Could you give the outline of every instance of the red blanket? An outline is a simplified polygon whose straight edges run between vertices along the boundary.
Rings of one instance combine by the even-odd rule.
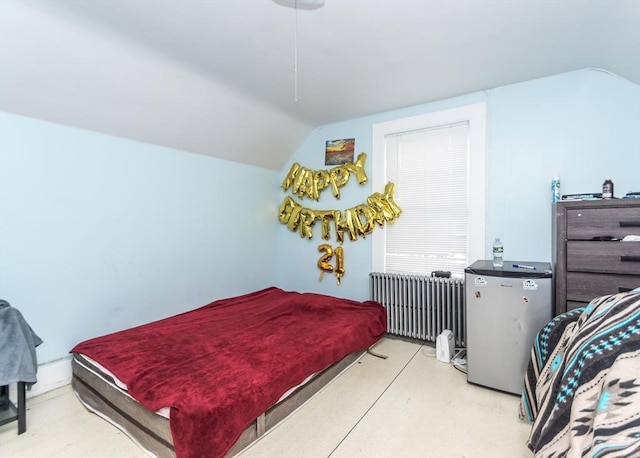
[[[177,457],[224,456],[251,422],[272,405],[289,389],[299,384],[311,374],[319,371],[350,353],[368,348],[382,336],[386,329],[386,315],[382,306],[374,302],[358,302],[318,294],[286,292],[277,288],[268,289],[233,298],[221,300],[180,315],[82,342],[70,351],[84,354],[100,363],[127,385],[129,393],[151,411],[171,406],[170,425]]]

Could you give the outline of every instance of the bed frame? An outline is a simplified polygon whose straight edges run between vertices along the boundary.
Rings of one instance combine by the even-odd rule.
[[[78,398],[87,409],[110,422],[123,431],[144,450],[160,458],[175,457],[173,442],[168,419],[150,411],[117,386],[111,376],[107,375],[80,354],[74,353],[72,361],[72,386]],[[262,436],[299,407],[366,352],[364,351],[352,353],[313,376],[308,382],[297,388],[287,397],[264,412],[245,429],[227,456],[235,455]]]

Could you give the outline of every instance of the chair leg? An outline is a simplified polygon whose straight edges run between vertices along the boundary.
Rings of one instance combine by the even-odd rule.
[[[18,404],[17,408],[18,410],[18,434],[23,434],[26,430],[26,403],[25,382],[18,382],[17,386]]]
[[[2,385],[1,387],[0,385],[0,408],[4,409],[9,403],[9,392],[8,388],[10,388],[6,385]]]

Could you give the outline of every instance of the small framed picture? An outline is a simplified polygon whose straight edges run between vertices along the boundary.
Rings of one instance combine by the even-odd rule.
[[[355,142],[355,138],[348,139],[330,140],[326,141],[325,158],[325,165],[341,165],[349,162],[353,162],[354,158]]]

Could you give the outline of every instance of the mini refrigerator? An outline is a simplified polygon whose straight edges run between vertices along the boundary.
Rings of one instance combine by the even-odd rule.
[[[510,261],[504,261],[504,267],[494,267],[491,260],[479,260],[465,269],[465,286],[467,338],[467,376],[468,382],[520,395],[524,385],[524,379],[535,337],[539,330],[552,319],[552,272],[550,263]]]

